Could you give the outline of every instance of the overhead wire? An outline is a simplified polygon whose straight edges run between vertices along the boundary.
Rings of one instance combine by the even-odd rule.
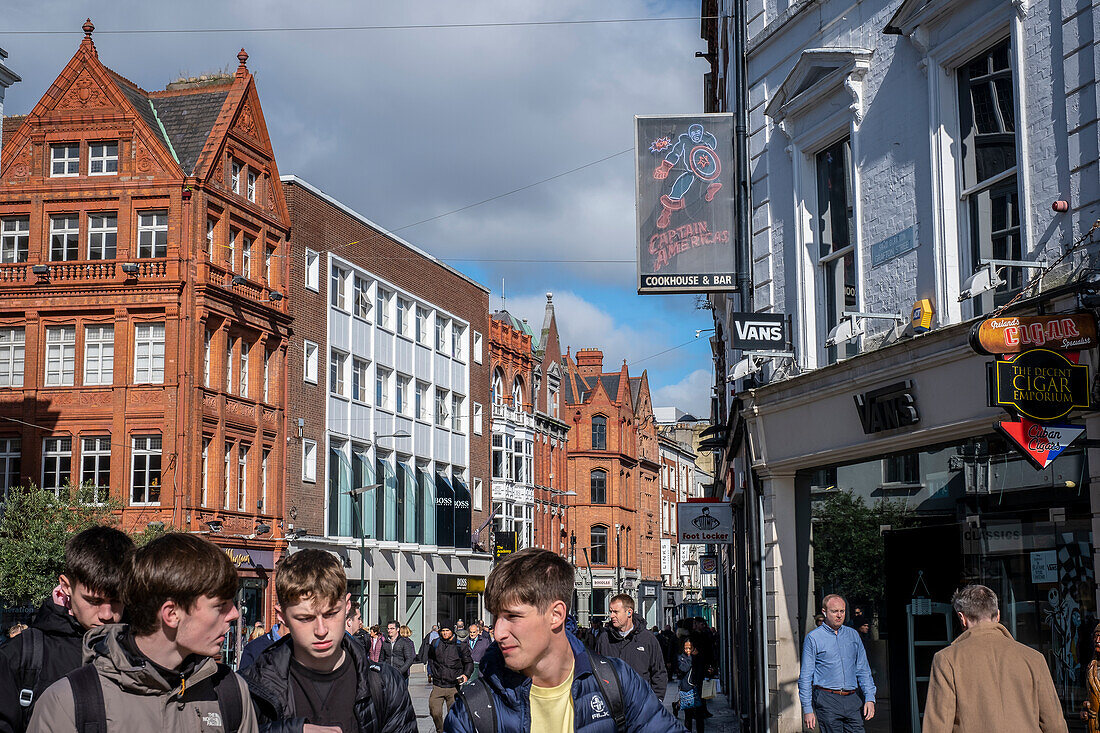
[[[97,34],[128,35],[155,34],[254,33],[378,31],[396,30],[451,29],[568,26],[714,20],[717,16],[695,16],[669,16],[634,18],[619,18],[529,21],[513,21],[469,23],[384,24],[341,26],[298,26],[196,28],[96,29]],[[75,34],[76,30],[29,30],[4,30],[3,35],[62,35]]]

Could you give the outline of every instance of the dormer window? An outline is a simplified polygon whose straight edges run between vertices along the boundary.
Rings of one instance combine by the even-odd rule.
[[[51,177],[64,177],[75,176],[79,174],[79,144],[60,144],[51,146]]]
[[[118,142],[100,142],[89,144],[89,175],[118,175]]]

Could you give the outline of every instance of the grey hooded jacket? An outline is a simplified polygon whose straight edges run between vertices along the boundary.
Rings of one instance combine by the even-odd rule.
[[[213,659],[203,658],[184,668],[182,680],[174,684],[168,682],[152,664],[138,653],[127,641],[129,630],[125,624],[94,627],[84,637],[83,660],[96,668],[103,693],[107,719],[107,730],[111,733],[222,733],[220,706],[212,694],[190,694],[201,683],[217,673],[217,664]],[[69,680],[63,677],[45,691],[36,705],[27,733],[62,733],[75,732],[74,702]],[[240,733],[258,733],[257,721],[244,680],[235,675],[243,700]]]

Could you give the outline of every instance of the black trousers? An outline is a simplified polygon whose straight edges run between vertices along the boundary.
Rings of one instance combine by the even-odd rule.
[[[821,733],[864,733],[864,723],[862,715],[863,700],[860,694],[842,695],[814,688],[812,696],[813,709],[819,723]]]

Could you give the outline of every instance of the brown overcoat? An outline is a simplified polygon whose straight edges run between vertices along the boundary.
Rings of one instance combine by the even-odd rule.
[[[987,623],[970,628],[934,656],[922,729],[923,733],[983,733],[994,731],[1065,733],[1068,728],[1045,658],[1041,653],[1014,640],[1006,628],[998,623]]]

